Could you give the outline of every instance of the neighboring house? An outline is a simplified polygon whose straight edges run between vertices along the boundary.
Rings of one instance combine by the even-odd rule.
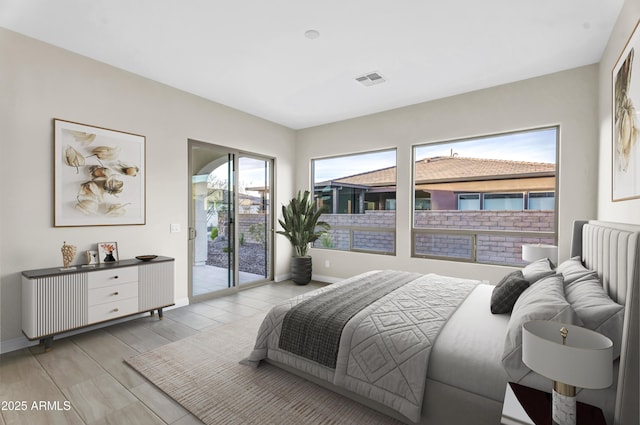
[[[435,157],[423,159],[415,162],[415,210],[553,210],[555,201],[556,171],[556,164],[460,157],[455,154],[448,157]],[[357,214],[362,213],[366,210],[394,210],[396,194],[396,166],[317,183],[315,189],[318,206],[328,213]]]

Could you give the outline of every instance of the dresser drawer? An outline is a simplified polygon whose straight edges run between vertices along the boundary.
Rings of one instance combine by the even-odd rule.
[[[111,270],[104,270],[88,273],[88,288],[91,289],[107,286],[111,286],[122,283],[133,282],[138,282],[138,267],[124,267],[122,268],[115,268]]]
[[[98,305],[90,306],[88,309],[88,319],[90,324],[117,318],[138,312],[138,298],[135,297]]]
[[[90,306],[117,301],[138,296],[138,282],[131,282],[122,284],[91,289],[88,292],[88,305]]]

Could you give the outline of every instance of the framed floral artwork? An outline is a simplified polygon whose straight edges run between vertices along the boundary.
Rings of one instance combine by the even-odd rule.
[[[119,261],[118,251],[116,242],[99,242],[98,245],[98,259],[99,263],[111,263]]]
[[[640,129],[639,117],[640,105],[640,56],[640,39],[639,20],[612,71],[613,112],[612,141],[612,201],[620,201],[640,197],[640,148],[638,144]]]
[[[145,148],[146,140],[144,136],[107,129],[58,119],[54,119],[54,227],[124,225],[144,225],[146,220]]]

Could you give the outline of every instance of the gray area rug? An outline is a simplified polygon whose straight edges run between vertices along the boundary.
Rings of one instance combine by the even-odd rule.
[[[227,424],[399,424],[399,422],[310,382],[268,364],[261,364],[258,369],[238,363],[251,352],[263,315],[257,315],[189,337],[126,360],[128,364],[206,424],[212,425]]]

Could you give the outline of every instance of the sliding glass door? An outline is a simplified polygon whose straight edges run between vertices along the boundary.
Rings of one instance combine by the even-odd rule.
[[[190,298],[196,300],[209,298],[219,293],[232,291],[241,285],[260,282],[271,279],[272,214],[271,199],[272,160],[205,143],[190,141],[189,158],[191,173],[189,248],[191,261]]]
[[[270,274],[271,216],[270,181],[271,172],[270,165],[270,160],[244,155],[240,155],[238,162],[238,180],[239,184],[238,205],[237,211],[239,284],[245,284],[263,280],[268,278]]]

